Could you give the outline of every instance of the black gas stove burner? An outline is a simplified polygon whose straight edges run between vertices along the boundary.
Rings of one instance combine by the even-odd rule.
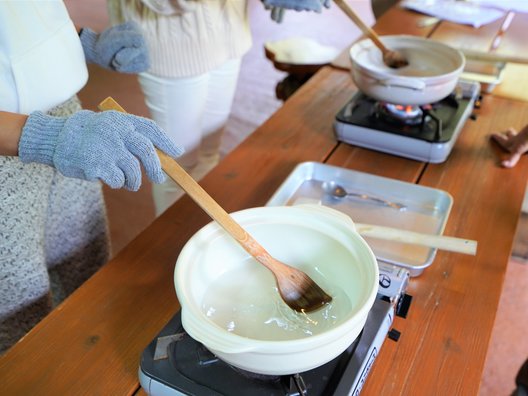
[[[150,395],[166,395],[251,396],[326,396],[343,394],[344,390],[349,391],[355,386],[360,388],[378,351],[379,345],[373,350],[369,348],[380,335],[384,338],[392,321],[392,306],[385,301],[377,299],[361,334],[343,353],[333,360],[312,370],[298,374],[282,376],[272,376],[253,373],[236,368],[219,359],[201,344],[186,334],[181,324],[181,319],[179,311],[142,353],[140,364],[140,382]],[[168,358],[154,360],[157,338],[175,334],[182,335],[168,346]],[[368,362],[364,367],[362,362]]]
[[[377,109],[376,111],[389,122],[395,123],[397,125],[416,125],[424,123],[424,115],[425,113],[420,106],[404,105],[393,104],[384,102],[377,102],[376,105]]]
[[[461,117],[469,102],[452,94],[438,102],[432,104],[411,107],[402,105],[390,104],[377,101],[363,94],[359,91],[352,99],[337,115],[337,120],[344,123],[355,125],[373,130],[386,132],[435,143],[448,142],[453,136],[456,130],[457,122]],[[405,114],[410,113],[412,117]]]
[[[168,359],[155,361],[142,356],[141,369],[148,372],[162,372],[163,378],[156,378],[161,382],[181,392],[185,395],[206,395],[240,396],[244,395],[261,396],[279,395],[284,396],[294,396],[298,395],[309,396],[315,395],[320,396],[332,394],[332,390],[336,385],[348,360],[354,352],[360,337],[341,355],[327,364],[301,374],[281,376],[267,375],[249,372],[232,366],[218,358],[201,344],[185,334],[181,339],[170,344],[168,350]],[[176,329],[176,333],[184,332],[178,314],[167,326]],[[145,352],[151,351],[153,356],[155,347],[154,343],[149,346]]]

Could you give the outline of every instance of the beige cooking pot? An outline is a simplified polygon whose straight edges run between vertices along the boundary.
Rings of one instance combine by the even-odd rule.
[[[437,102],[452,93],[465,66],[465,58],[461,51],[440,42],[415,36],[397,35],[393,36],[382,36],[381,41],[390,49],[402,53],[408,61],[410,65],[399,68],[390,68],[384,64],[381,52],[370,39],[364,39],[354,44],[350,49],[351,69],[352,78],[360,90],[366,95],[374,99],[395,104],[412,105],[422,105]]]
[[[378,290],[378,266],[372,250],[357,232],[351,219],[339,211],[316,205],[253,208],[234,213],[233,217],[277,259],[303,270],[334,298],[331,305],[310,314],[304,314],[293,311],[281,300],[271,273],[251,257],[214,221],[197,232],[185,245],[178,258],[175,271],[175,283],[177,295],[182,308],[181,314],[183,327],[190,336],[200,342],[221,359],[234,366],[251,372],[270,375],[283,375],[303,372],[325,364],[339,355],[352,344],[364,326]]]

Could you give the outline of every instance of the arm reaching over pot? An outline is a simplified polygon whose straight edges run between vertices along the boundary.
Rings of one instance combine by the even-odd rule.
[[[519,132],[513,128],[509,128],[508,130],[501,132],[492,134],[491,139],[497,143],[501,148],[507,152],[506,156],[502,158],[500,163],[502,167],[510,168],[514,167],[518,162],[523,154],[528,153],[528,125],[527,125]]]
[[[383,60],[386,65],[391,68],[397,69],[408,65],[409,63],[405,56],[400,52],[387,48],[381,40],[375,31],[366,24],[363,21],[347,2],[343,0],[334,0],[335,2],[341,9],[360,29],[366,36],[370,38],[381,51]]]
[[[312,11],[320,13],[322,11],[322,7],[329,8],[331,0],[262,0],[263,3],[266,9],[271,9],[271,19],[278,23],[282,22],[284,15],[284,11],[287,9],[298,11]]]
[[[87,110],[80,110],[70,116],[58,117],[38,111],[25,115],[0,111],[0,156],[18,156],[23,163],[38,163],[53,167],[64,176],[90,181],[101,180],[112,188],[125,188],[132,191],[137,191],[141,185],[142,177],[141,164],[149,179],[155,183],[163,182],[165,177],[155,150],[155,146],[175,158],[181,155],[184,150],[172,142],[156,123],[149,119],[128,114],[122,114],[115,111],[95,112]]]
[[[131,21],[119,25],[110,27],[100,34],[99,34],[88,28],[81,29],[79,36],[87,62],[96,64],[104,68],[124,73],[138,73],[146,71],[150,66],[147,46],[140,29],[138,25]]]

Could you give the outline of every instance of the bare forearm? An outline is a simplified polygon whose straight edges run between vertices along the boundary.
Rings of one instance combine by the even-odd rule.
[[[26,121],[28,116],[24,115],[0,111],[0,155],[5,156],[18,156],[18,147],[23,127]]]

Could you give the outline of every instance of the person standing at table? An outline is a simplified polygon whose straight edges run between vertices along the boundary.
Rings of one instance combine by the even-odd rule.
[[[98,34],[86,28],[78,33],[61,0],[13,1],[0,1],[0,353],[4,352],[44,317],[58,303],[101,267],[108,260],[109,250],[107,222],[100,180],[114,188],[138,189],[141,182],[141,162],[150,180],[160,183],[165,179],[154,146],[176,158],[182,152],[153,121],[144,118],[112,111],[97,113],[82,109],[76,94],[85,84],[88,76],[86,62],[92,62],[116,71],[136,73],[148,67],[148,54],[141,34],[134,24],[119,25]]]
[[[252,43],[246,0],[108,0],[109,15],[113,25],[132,20],[140,25],[150,51],[151,67],[139,76],[139,82],[152,118],[164,128],[175,143],[185,148],[185,154],[177,160],[180,164],[194,179],[199,180],[219,162],[221,140],[232,106],[242,58],[250,48]],[[319,11],[328,0],[264,0],[263,5],[271,9],[272,17],[279,18],[284,8],[309,11]],[[171,179],[161,184],[153,186],[153,196],[157,216],[164,211],[184,193]]]

